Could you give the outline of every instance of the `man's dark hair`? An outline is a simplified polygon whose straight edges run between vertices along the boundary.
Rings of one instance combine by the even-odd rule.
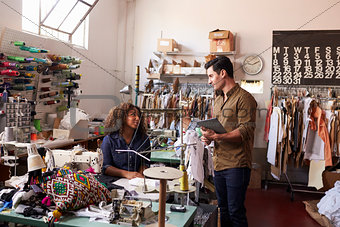
[[[205,64],[205,69],[207,69],[212,66],[213,66],[213,71],[215,71],[218,75],[222,69],[226,70],[227,73],[230,78],[233,78],[233,66],[229,58],[225,56],[220,56],[216,58],[212,60],[211,60]]]

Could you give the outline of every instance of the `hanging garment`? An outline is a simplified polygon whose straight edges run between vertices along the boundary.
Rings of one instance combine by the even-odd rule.
[[[335,113],[331,110],[326,110],[325,112],[327,124],[327,128],[329,133],[330,145],[330,149],[332,154],[336,152],[333,151],[335,150],[334,146],[335,148],[336,129],[335,131],[336,121],[336,117]]]
[[[308,110],[313,99],[308,97],[308,98],[303,99],[303,104],[304,106],[302,114],[303,114],[303,124],[304,126],[302,134],[302,151],[304,152],[306,151],[306,147],[305,145],[306,143],[307,131],[309,127],[309,123],[310,119],[309,117]]]
[[[299,112],[299,121],[298,138],[298,149],[295,159],[295,165],[296,167],[300,166],[300,161],[302,154],[302,147],[303,149],[302,140],[302,136],[303,132],[302,134],[304,128],[302,127],[304,127],[303,122],[303,116],[302,112],[303,111]]]
[[[312,109],[312,116],[317,119],[318,133],[318,134],[325,144],[324,150],[325,154],[324,153],[325,159],[325,165],[328,166],[332,166],[332,155],[330,147],[329,132],[328,134],[327,126],[325,120],[325,114],[323,110],[319,107],[317,107]]]
[[[210,175],[214,177],[214,173],[213,158],[212,159],[213,155],[213,152],[211,147],[210,146],[206,146],[208,155],[207,163],[209,174]]]
[[[279,143],[282,141],[283,131],[281,123],[281,109],[278,107],[274,107],[271,116],[270,123],[271,121],[270,127],[268,139],[269,139],[267,155],[267,158],[268,162],[275,166],[276,152],[278,142]]]
[[[320,138],[316,130],[316,124],[314,123],[314,119],[310,119],[310,123],[309,124],[310,126],[307,132],[305,143],[305,152],[304,159],[313,160],[324,160],[324,149],[325,145],[324,141]]]
[[[268,106],[267,111],[266,117],[265,126],[264,141],[268,142],[269,133],[270,129],[270,123],[272,111],[273,107],[272,108],[273,100],[274,95],[272,95],[270,103]]]
[[[188,130],[185,134],[183,141],[186,144],[197,144],[195,145],[187,146],[185,153],[185,162],[186,164],[189,160],[188,170],[187,168],[188,175],[203,185],[204,183],[204,174],[203,161],[204,149],[204,145],[199,138],[197,132],[193,130]]]

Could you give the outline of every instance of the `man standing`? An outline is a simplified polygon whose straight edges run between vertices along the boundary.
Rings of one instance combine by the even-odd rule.
[[[205,66],[209,80],[209,84],[213,85],[217,95],[216,94],[213,110],[213,117],[216,117],[227,131],[227,133],[221,134],[217,134],[212,130],[202,127],[202,135],[201,140],[208,145],[214,140],[214,152],[213,156],[214,170],[215,175],[214,180],[220,213],[221,226],[231,226],[235,227],[242,226],[248,226],[246,214],[246,210],[244,204],[246,193],[250,178],[252,159],[252,152],[254,140],[254,135],[257,103],[252,95],[243,89],[234,81],[233,74],[233,65],[228,57],[222,56],[208,62]]]

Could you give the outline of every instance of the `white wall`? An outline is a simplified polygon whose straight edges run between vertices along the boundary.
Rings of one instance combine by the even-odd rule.
[[[108,112],[111,107],[118,104],[122,99],[119,90],[128,82],[130,77],[126,79],[126,68],[130,68],[126,64],[127,60],[129,65],[132,65],[132,54],[126,57],[126,49],[129,49],[128,53],[132,53],[132,37],[126,38],[128,30],[133,34],[133,26],[134,20],[130,20],[134,18],[134,6],[133,2],[126,0],[100,0],[90,14],[88,50],[75,47],[72,51],[66,50],[73,56],[79,56],[83,61],[80,68],[74,72],[82,73],[83,77],[79,82],[84,95],[87,95],[88,99],[82,99],[80,103],[80,108],[84,109],[88,114],[94,115]],[[0,2],[0,25],[21,31],[21,27],[22,19],[21,15],[22,7],[22,0],[5,0]],[[57,50],[61,48],[66,48],[66,45],[52,41],[46,49]],[[107,99],[103,99],[95,95],[105,95]],[[132,11],[131,16],[127,16],[129,11]],[[130,97],[125,97],[126,100]],[[7,3],[10,7],[6,6]]]
[[[163,37],[173,38],[182,46],[182,50],[197,52],[209,52],[208,32],[216,28],[228,29],[237,34],[236,42],[235,69],[239,69],[242,61],[246,55],[254,53],[261,53],[264,60],[264,68],[260,74],[252,77],[244,74],[242,70],[237,70],[235,74],[236,80],[245,79],[261,79],[265,81],[265,94],[255,96],[260,108],[265,108],[265,101],[270,99],[271,54],[272,30],[321,29],[340,29],[340,3],[336,4],[338,0],[303,0],[297,1],[289,0],[259,1],[245,0],[238,1],[222,0],[101,0],[90,14],[89,37],[89,50],[77,49],[71,53],[77,57],[79,51],[85,58],[78,72],[83,74],[80,84],[84,95],[108,95],[110,99],[89,99],[81,101],[80,107],[91,114],[107,113],[110,108],[122,99],[118,91],[126,84],[134,85],[135,66],[140,65],[142,69],[147,66],[149,59],[154,57],[152,52],[156,50],[156,42],[163,30]],[[21,16],[17,12],[21,13],[21,0],[5,0],[0,2],[0,25],[21,31]],[[256,142],[255,147],[266,147],[263,141],[264,119],[264,112],[257,118]],[[141,70],[142,85],[146,80],[145,69]],[[10,5],[13,9],[8,8],[4,3]],[[132,97],[125,96],[125,100]],[[122,82],[113,77],[118,77]],[[115,99],[110,98],[113,95]]]
[[[1,17],[0,21],[0,25],[8,27],[20,31],[22,26],[21,25],[22,20],[20,15],[22,10],[22,0],[5,0],[0,2],[0,13]]]
[[[272,1],[260,0],[243,0],[239,1],[223,0],[136,0],[135,20],[134,65],[140,65],[146,67],[150,58],[155,58],[152,53],[157,48],[157,40],[163,30],[163,38],[173,38],[183,46],[182,50],[197,52],[209,52],[208,32],[217,28],[230,30],[237,34],[236,45],[237,54],[233,57],[235,61],[235,80],[248,79],[259,79],[265,81],[265,92],[261,95],[254,95],[260,108],[265,108],[265,101],[270,100],[271,70],[271,56],[272,30],[307,30],[340,29],[340,3],[336,0],[326,0],[322,1],[314,0],[276,0]],[[261,73],[255,76],[248,76],[240,69],[241,63],[245,55],[261,53],[264,63],[264,67]],[[265,147],[266,145],[263,141],[263,136],[265,117],[265,111],[257,119],[257,125],[255,143],[255,147]],[[146,72],[142,69],[142,81],[146,81]]]

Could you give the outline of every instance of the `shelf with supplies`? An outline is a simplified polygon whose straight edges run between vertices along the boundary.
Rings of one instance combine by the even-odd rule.
[[[149,77],[148,75],[147,79],[154,80],[170,79],[179,78],[206,78],[207,76],[207,74],[166,74],[152,73],[154,74],[149,74]]]
[[[191,79],[195,78],[199,79],[204,78],[207,76],[204,66],[207,59],[206,59],[209,55],[224,56],[231,56],[236,54],[236,51],[226,52],[182,52],[178,51],[168,52],[161,52],[157,51],[152,53],[159,59],[150,59],[149,64],[147,68],[145,68],[148,75],[146,79],[155,80],[159,80],[175,78],[186,78]],[[182,59],[175,58],[181,56],[185,57]]]
[[[203,56],[212,55],[221,56],[225,56],[232,55],[236,54],[236,51],[224,52],[182,52],[178,51],[170,52],[159,52],[157,51],[152,53],[155,53],[153,54],[160,58],[164,56],[198,56],[196,57]]]

